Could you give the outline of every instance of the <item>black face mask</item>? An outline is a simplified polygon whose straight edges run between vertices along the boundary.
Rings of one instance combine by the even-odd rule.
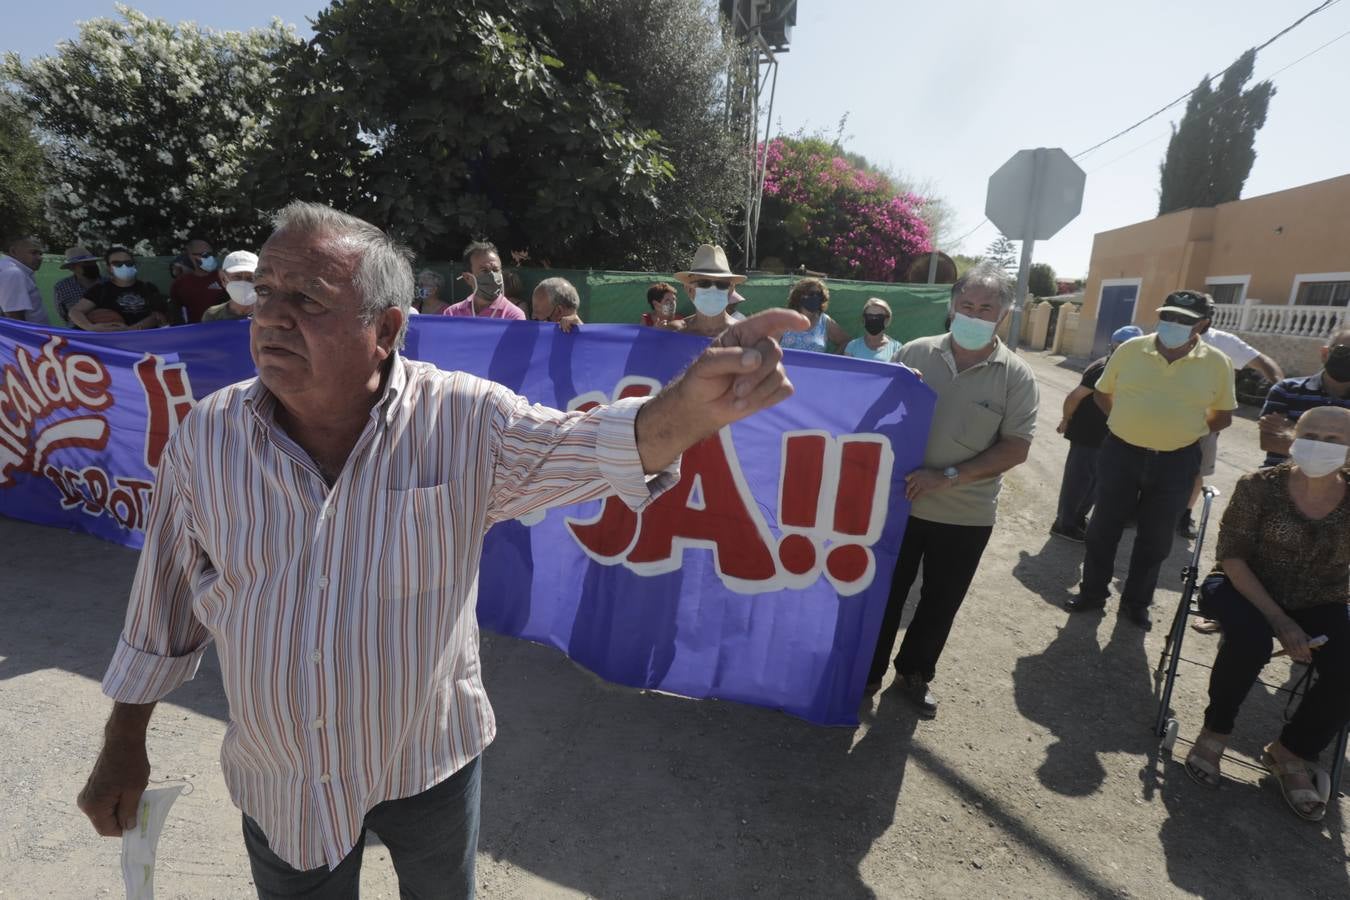
[[[864,315],[864,327],[868,334],[875,335],[881,334],[885,330],[886,318],[884,315]]]
[[[80,271],[81,275],[86,279],[95,280],[100,277],[100,270],[96,264],[87,264],[81,266]]]
[[[1327,375],[1336,381],[1342,383],[1350,382],[1350,346],[1343,346],[1332,347],[1324,366]]]
[[[821,311],[824,304],[824,297],[820,294],[806,294],[801,297],[800,302],[802,308],[813,313]]]

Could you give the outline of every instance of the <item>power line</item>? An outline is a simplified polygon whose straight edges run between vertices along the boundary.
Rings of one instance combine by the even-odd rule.
[[[989,223],[989,219],[985,218],[977,225],[965,234],[955,240],[944,242],[951,246],[959,246],[965,240],[981,229],[984,225]]]
[[[1194,93],[1194,88],[1149,115],[1104,140],[1073,156],[1074,160],[1079,159],[1131,132],[1187,99]],[[1264,49],[1311,17],[1337,4],[1341,0],[1327,0],[1311,10],[1255,48],[1257,52]],[[1350,35],[1350,31],[1346,31],[1273,72],[1261,78],[1268,80]],[[1111,165],[1168,136],[1162,133],[1091,171],[1096,172]],[[990,222],[985,217],[974,227],[960,237],[946,243],[950,246],[958,246]],[[1219,79],[1232,68],[1231,64],[1223,70],[1208,79],[1209,83]]]
[[[1073,159],[1079,159],[1131,132],[1177,105],[1189,99],[1196,89],[1192,89],[1184,94],[1126,128],[1074,155]],[[1337,4],[1341,0],[1326,0],[1253,49],[1257,52],[1267,47],[1311,17]],[[1235,62],[1208,79],[1206,83],[1211,83],[1226,74],[1237,63]]]
[[[1350,35],[1349,29],[1271,73],[1261,76],[1260,80],[1269,80],[1343,39]],[[1159,141],[1170,136],[1170,133],[1162,133],[1136,146],[1130,150],[1089,171],[1091,174],[1110,166]],[[1236,101],[1238,97],[1230,97],[1219,104],[1218,108]]]

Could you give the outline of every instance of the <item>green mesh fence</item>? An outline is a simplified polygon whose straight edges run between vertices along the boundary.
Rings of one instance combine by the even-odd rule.
[[[869,297],[886,299],[894,313],[888,334],[901,341],[943,332],[950,287],[853,281],[830,279],[830,314],[852,337],[862,335],[862,308]],[[526,298],[538,282],[549,276],[564,276],[576,286],[581,298],[581,318],[588,323],[637,323],[647,310],[646,289],[654,282],[664,281],[680,287],[671,273],[649,273],[527,268],[518,270],[524,285]],[[746,300],[739,310],[747,315],[768,308],[785,306],[789,290],[798,279],[794,276],[755,275],[737,289]],[[70,273],[60,267],[63,257],[47,255],[35,278],[46,302],[51,322],[59,321],[52,303],[53,284]],[[449,262],[426,262],[418,264],[417,271],[430,267],[447,281],[441,296],[457,301],[468,296],[469,288],[458,279],[460,265]],[[155,284],[168,296],[170,257],[140,257],[137,261],[139,278]],[[693,313],[692,304],[681,288],[679,295],[681,315]]]

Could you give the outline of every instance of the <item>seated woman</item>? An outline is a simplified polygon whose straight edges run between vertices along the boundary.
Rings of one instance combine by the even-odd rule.
[[[885,300],[873,297],[868,299],[862,311],[865,336],[853,339],[845,348],[845,354],[851,357],[888,362],[895,362],[902,347],[902,343],[885,334],[892,318],[891,308]]]
[[[1241,477],[1221,521],[1216,552],[1217,568],[1203,584],[1199,610],[1222,625],[1223,637],[1212,672],[1204,727],[1185,763],[1188,774],[1205,785],[1218,786],[1220,761],[1240,706],[1272,652],[1272,637],[1277,638],[1291,659],[1313,665],[1318,678],[1279,737],[1263,750],[1262,761],[1278,779],[1289,806],[1304,820],[1319,821],[1325,813],[1327,804],[1314,785],[1318,755],[1350,718],[1350,538],[1350,499],[1347,495],[1347,447],[1350,443],[1350,410],[1324,406],[1304,413],[1297,424],[1289,462]],[[1309,642],[1323,636],[1326,643],[1314,650]]]
[[[816,278],[803,278],[791,288],[788,300],[788,307],[805,315],[811,324],[808,330],[785,333],[780,340],[781,348],[829,352],[831,347],[842,348],[849,342],[848,334],[827,313],[829,302],[829,291],[824,282]]]

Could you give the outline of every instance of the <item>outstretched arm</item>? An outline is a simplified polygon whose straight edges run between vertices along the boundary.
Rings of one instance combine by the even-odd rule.
[[[684,450],[730,424],[786,399],[794,392],[782,364],[782,351],[777,339],[788,330],[803,330],[810,325],[803,315],[788,309],[771,309],[735,324],[638,413],[635,425],[637,445],[644,470],[650,474],[665,470]]]

